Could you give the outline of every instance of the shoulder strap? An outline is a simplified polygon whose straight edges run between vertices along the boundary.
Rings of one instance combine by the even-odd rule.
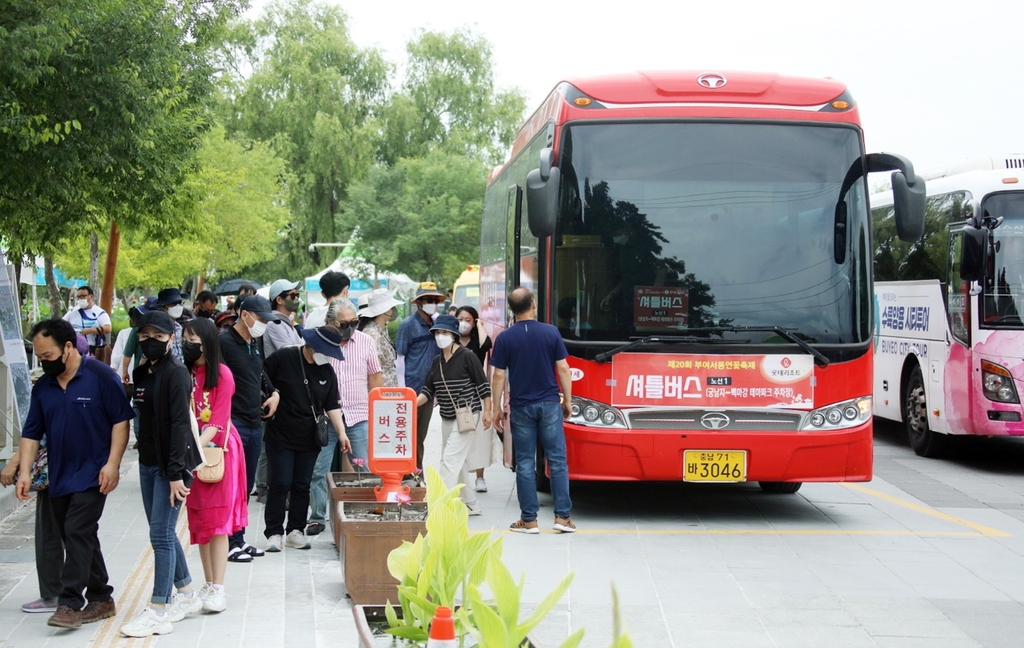
[[[453,408],[457,409],[459,405],[453,397],[447,385],[443,372],[443,363],[444,365],[443,351],[439,358],[439,369],[441,376],[443,385],[452,403]],[[453,351],[453,360],[456,354]]]
[[[299,349],[298,357],[303,378],[303,382],[309,399],[312,413],[315,421],[318,417],[314,404],[313,398],[308,384],[308,380],[306,376],[304,367],[305,363],[304,355],[300,347],[295,347]]]

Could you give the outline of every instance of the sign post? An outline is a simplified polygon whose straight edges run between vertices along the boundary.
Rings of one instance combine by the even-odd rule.
[[[394,501],[399,493],[409,494],[410,488],[402,485],[402,477],[413,472],[416,467],[416,442],[415,437],[417,420],[416,393],[412,388],[396,388],[380,387],[372,390],[369,395],[369,451],[368,464],[371,472],[381,477],[382,485],[375,488],[377,501]]]

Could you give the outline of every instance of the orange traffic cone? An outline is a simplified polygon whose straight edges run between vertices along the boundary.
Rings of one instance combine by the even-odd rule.
[[[457,642],[453,618],[451,608],[442,606],[437,608],[429,630],[429,638],[427,644],[427,648],[457,648]]]

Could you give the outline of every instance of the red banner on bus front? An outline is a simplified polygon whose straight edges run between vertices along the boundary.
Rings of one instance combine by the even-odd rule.
[[[717,407],[755,407],[812,410],[813,406],[814,365],[812,355],[695,355],[671,354],[619,353],[612,360],[612,405],[617,407],[658,406],[698,408]]]

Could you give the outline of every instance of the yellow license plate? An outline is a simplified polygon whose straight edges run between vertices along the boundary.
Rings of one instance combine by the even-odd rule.
[[[692,450],[685,450],[684,455],[684,481],[693,482],[741,482],[746,481],[746,451]]]

